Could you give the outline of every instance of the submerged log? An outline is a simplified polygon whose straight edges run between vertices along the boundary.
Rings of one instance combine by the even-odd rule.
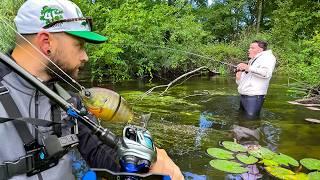
[[[308,107],[317,106],[319,106],[320,108],[320,104],[305,104],[295,101],[288,101],[289,104],[300,105]]]
[[[320,125],[320,120],[311,118],[306,118],[305,120],[309,122],[315,123],[319,123]]]
[[[313,97],[307,98],[295,100],[295,102],[297,102],[303,104],[320,104],[320,97],[318,96]]]
[[[289,104],[299,105],[304,106],[308,109],[316,111],[320,111],[320,108],[317,107],[320,107],[320,99],[317,95],[317,97],[313,97],[304,99],[301,99],[293,101],[288,101]]]
[[[308,109],[312,110],[319,111],[320,109],[316,107],[305,107]]]

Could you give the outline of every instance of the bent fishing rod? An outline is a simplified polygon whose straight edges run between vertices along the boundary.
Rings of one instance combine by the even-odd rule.
[[[35,87],[41,92],[56,103],[64,110],[66,111],[68,115],[77,119],[91,130],[92,130],[94,134],[98,136],[101,141],[106,144],[113,148],[121,146],[122,142],[120,138],[119,138],[109,130],[97,124],[86,116],[84,116],[80,115],[80,111],[74,107],[64,99],[54,92],[40,81],[39,79],[32,75],[23,68],[17,64],[16,65],[15,61],[6,55],[4,53],[0,52],[0,59],[2,59],[1,63],[2,62],[9,67],[15,72]]]

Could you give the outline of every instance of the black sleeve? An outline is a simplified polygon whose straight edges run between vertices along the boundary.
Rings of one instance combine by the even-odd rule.
[[[78,136],[79,140],[79,144],[78,148],[83,158],[86,160],[90,167],[95,168],[105,168],[114,171],[120,171],[120,167],[117,161],[117,154],[116,149],[114,149],[101,142],[96,135],[92,134],[91,130],[81,123],[78,123],[79,132]]]
[[[117,160],[117,154],[116,149],[112,148],[105,144],[101,141],[99,139],[96,135],[94,135],[90,129],[80,122],[78,122],[79,135],[78,133],[79,142],[78,149],[82,156],[87,162],[91,168],[105,168],[113,171],[118,172],[120,171],[120,167]],[[80,99],[76,94],[72,93],[69,93],[73,96],[72,97],[69,101],[74,102],[74,104],[79,110],[83,106]],[[96,122],[96,120],[93,116],[91,119]]]

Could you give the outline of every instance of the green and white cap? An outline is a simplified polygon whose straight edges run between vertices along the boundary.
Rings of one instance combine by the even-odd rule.
[[[91,19],[84,17],[80,9],[77,5],[72,2],[68,0],[27,0],[20,8],[14,20],[17,28],[17,31],[21,34],[32,34],[37,33],[44,29],[49,32],[65,32],[69,34],[83,39],[91,43],[101,43],[106,41],[107,37],[103,36],[92,31]]]

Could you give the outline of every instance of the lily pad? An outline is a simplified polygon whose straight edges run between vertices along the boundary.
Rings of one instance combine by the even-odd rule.
[[[266,166],[277,166],[280,165],[276,162],[272,160],[268,159],[263,159],[258,163],[264,164]]]
[[[225,160],[211,160],[210,163],[211,166],[219,170],[231,173],[240,174],[247,172],[248,172],[248,169],[242,167],[240,163],[233,162]]]
[[[235,142],[229,141],[223,141],[222,144],[225,148],[231,151],[236,152],[246,152],[247,150],[244,146]]]
[[[234,159],[233,154],[232,152],[222,149],[218,148],[209,148],[208,150],[207,148],[207,153],[212,156],[219,159]]]
[[[253,164],[257,162],[259,160],[257,159],[256,158],[252,156],[248,156],[244,154],[237,154],[236,157],[239,161],[245,164]]]
[[[277,154],[266,148],[262,147],[259,147],[254,149],[250,149],[249,148],[248,153],[251,155],[257,158],[264,159],[272,159],[276,154],[277,156]]]
[[[309,180],[319,180],[320,178],[320,172],[316,171],[317,172],[312,172],[308,174],[308,176]]]
[[[289,179],[293,179],[295,174],[295,173],[290,170],[280,167],[276,166],[271,166],[269,167],[265,167],[266,171],[275,177],[279,178],[280,179],[285,179],[285,180]]]
[[[305,167],[310,170],[320,170],[320,160],[311,158],[305,158],[301,160],[300,159],[300,163]]]
[[[295,174],[293,179],[300,180],[310,180],[307,174],[303,173],[296,173],[296,176]]]
[[[299,162],[293,158],[284,154],[280,153],[279,155],[276,155],[271,159],[276,162],[280,165],[290,166],[289,165],[289,164],[296,167],[299,166]]]

